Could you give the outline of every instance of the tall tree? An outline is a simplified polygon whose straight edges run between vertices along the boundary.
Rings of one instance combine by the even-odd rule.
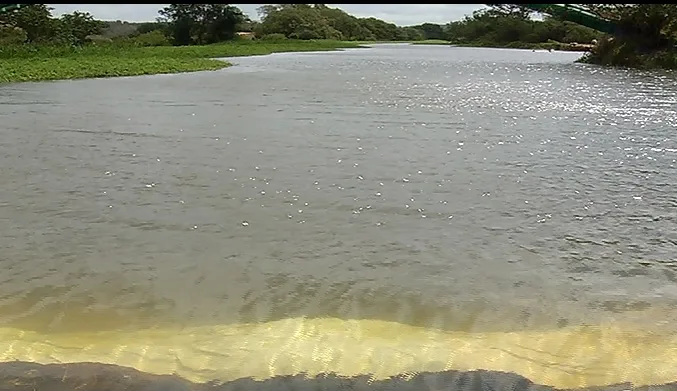
[[[53,8],[49,7],[45,4],[33,4],[11,12],[2,16],[0,21],[12,26],[18,27],[25,31],[28,42],[37,42],[49,39],[53,36],[55,27],[51,12]]]
[[[228,4],[171,4],[159,11],[160,16],[159,21],[167,23],[169,31],[176,45],[207,44],[233,39],[237,31],[237,27],[247,20],[239,8]]]
[[[193,43],[193,30],[198,22],[199,16],[197,10],[198,4],[172,4],[158,11],[160,15],[158,22],[167,24],[169,32],[175,45],[189,45]]]
[[[258,28],[263,35],[278,33],[290,38],[303,39],[341,38],[341,33],[328,24],[328,20],[319,9],[314,8],[306,4],[279,4],[277,5],[260,7],[258,11],[261,16],[261,24]]]
[[[106,27],[106,23],[95,19],[90,13],[75,11],[72,13],[62,15],[56,22],[56,28],[62,39],[72,44],[81,45],[86,42],[88,36],[101,34],[102,30]]]
[[[204,43],[210,43],[219,42],[235,38],[238,26],[239,27],[248,20],[241,10],[235,6],[224,4],[209,4],[205,7],[203,23],[205,30]]]

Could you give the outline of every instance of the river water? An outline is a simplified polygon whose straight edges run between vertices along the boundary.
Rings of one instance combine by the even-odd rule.
[[[572,62],[581,54],[380,44],[371,48],[327,53],[282,54],[232,59],[236,66],[219,71],[190,74],[0,85],[0,360],[51,362],[93,361],[125,365],[155,373],[174,373],[197,382],[300,373],[372,374],[377,378],[414,372],[480,368],[516,372],[538,383],[572,388],[628,381],[642,384],[677,381],[677,194],[677,139],[677,82],[672,74],[596,67]]]

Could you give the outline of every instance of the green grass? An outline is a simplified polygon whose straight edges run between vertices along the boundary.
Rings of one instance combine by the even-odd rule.
[[[324,40],[310,41],[285,40],[277,42],[241,41],[211,45],[174,47],[170,46],[152,47],[136,47],[111,44],[74,47],[36,46],[32,45],[0,47],[0,83],[125,76],[217,70],[232,65],[226,62],[213,58],[264,55],[279,52],[323,51],[359,47],[356,43]]]

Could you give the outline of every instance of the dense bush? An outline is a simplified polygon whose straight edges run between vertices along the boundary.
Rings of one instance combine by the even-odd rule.
[[[271,33],[273,34],[268,34],[261,37],[260,39],[264,41],[277,41],[286,40],[287,38],[284,34],[278,33]]]

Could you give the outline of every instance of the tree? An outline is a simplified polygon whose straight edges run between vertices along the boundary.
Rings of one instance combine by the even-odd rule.
[[[419,41],[423,40],[428,39],[424,33],[420,30],[414,27],[405,27],[401,29],[403,36],[403,40],[412,41]],[[429,38],[432,39],[445,39],[441,37],[444,35],[440,35],[440,38]],[[440,31],[442,31],[442,26],[438,25],[440,27]]]
[[[542,21],[531,20],[505,8],[500,12],[491,9],[477,11],[470,17],[466,17],[464,20],[450,23],[445,27],[445,35],[448,40],[460,43],[470,43],[482,46],[497,46],[522,47],[529,44],[546,43],[550,41],[563,42],[590,42],[594,39],[600,38],[602,34],[591,29],[571,22],[562,21],[556,18],[546,18]]]
[[[160,17],[157,21],[167,23],[169,32],[173,39],[175,45],[208,44],[235,38],[238,26],[245,22],[245,16],[239,8],[226,4],[171,4],[159,11]]]
[[[399,27],[375,18],[363,18],[359,19],[338,8],[331,8],[324,4],[267,4],[256,9],[262,21],[254,30],[257,36],[276,34],[283,34],[286,38],[307,39],[337,39],[360,40],[419,40],[424,38],[419,30]]]
[[[257,12],[261,20],[265,19],[269,14],[273,13],[278,10],[282,8],[277,5],[270,4],[266,4],[257,8]]]
[[[258,24],[258,22],[252,21],[249,17],[245,15],[243,21],[239,24],[236,27],[236,31],[247,32],[252,32],[257,24]]]
[[[640,50],[650,50],[666,48],[671,46],[677,33],[677,5],[671,4],[592,4],[582,5],[576,4],[605,19],[613,20],[617,24],[619,39],[631,43]]]
[[[37,42],[49,40],[54,36],[55,27],[51,12],[53,8],[49,7],[45,4],[33,4],[11,12],[0,17],[0,21],[12,26],[22,29],[26,34],[26,38],[27,42]]]
[[[197,4],[172,4],[159,11],[158,23],[167,23],[169,33],[172,38],[175,45],[188,45],[193,44],[193,30],[198,22],[199,16],[197,10]]]
[[[368,18],[363,18],[359,19],[362,25],[371,31],[376,40],[385,41],[392,40],[396,40],[398,36],[398,27],[395,25],[373,17]]]
[[[284,34],[287,38],[304,39],[320,39],[324,38],[333,39],[338,39],[342,38],[342,34],[328,23],[328,19],[324,16],[320,10],[305,4],[281,4],[270,6],[263,6],[258,9],[261,16],[261,23],[258,31],[263,35],[278,33]]]
[[[138,26],[137,29],[137,33],[142,34],[149,33],[158,30],[164,30],[168,27],[166,23],[152,22],[147,22],[149,23],[144,23]]]
[[[204,32],[204,34],[201,38],[202,43],[213,43],[233,39],[236,35],[238,29],[247,19],[241,10],[235,6],[224,4],[207,4],[204,11],[204,16],[202,20]]]
[[[0,23],[0,45],[17,45],[22,44],[26,42],[27,38],[26,32],[20,28],[7,25]]]
[[[315,4],[313,8],[319,12],[327,21],[328,25],[340,33],[343,39],[354,40],[363,40],[372,33],[361,26],[359,20],[355,17],[338,8],[330,8],[323,4]]]
[[[438,24],[429,23],[425,23],[415,26],[410,26],[420,31],[423,35],[425,39],[445,40],[445,34],[443,26]]]
[[[77,45],[81,45],[86,42],[88,36],[101,34],[103,28],[105,28],[107,24],[105,22],[99,21],[94,19],[93,15],[86,12],[73,11],[75,12],[68,14],[63,14],[56,22],[57,37],[66,42]]]
[[[518,4],[486,4],[490,7],[488,11],[490,15],[491,14],[495,16],[509,16],[521,19],[528,19],[532,11],[522,5]]]

